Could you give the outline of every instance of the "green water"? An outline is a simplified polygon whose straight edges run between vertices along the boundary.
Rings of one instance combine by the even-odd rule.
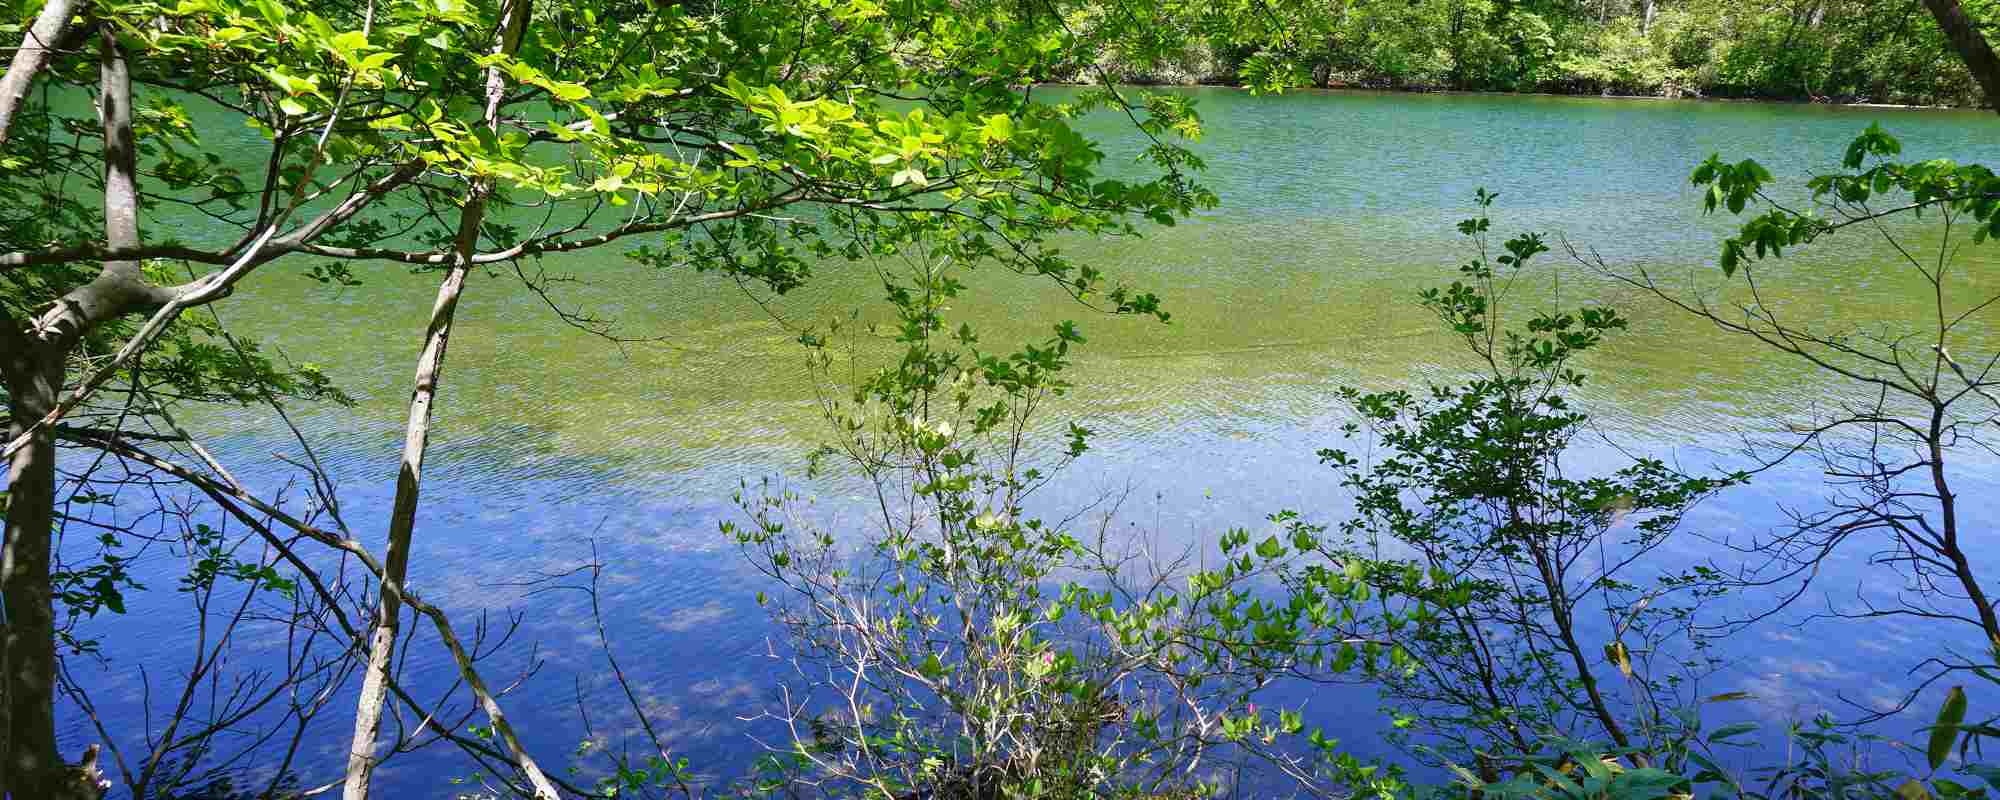
[[[1450,225],[1466,214],[1473,187],[1500,190],[1496,231],[1536,230],[1598,250],[1614,265],[1709,281],[1721,220],[1703,218],[1684,176],[1707,153],[1759,158],[1785,179],[1833,166],[1843,142],[1872,120],[1890,126],[1913,155],[1972,159],[1995,154],[1990,115],[1745,104],[1600,101],[1589,99],[1305,93],[1263,98],[1224,90],[1196,90],[1209,132],[1199,146],[1222,208],[1136,240],[1074,243],[1072,253],[1129,283],[1164,296],[1172,323],[1095,315],[1044,283],[988,269],[954,313],[996,344],[1040,338],[1054,322],[1075,318],[1091,341],[1079,354],[1071,413],[1119,435],[1155,436],[1186,428],[1241,432],[1243,419],[1284,420],[1324,412],[1331,384],[1396,384],[1457,354],[1413,300],[1417,289],[1442,282],[1468,252]],[[451,352],[439,427],[442,443],[499,430],[528,432],[525,455],[640,463],[645,475],[740,464],[750,472],[802,450],[823,435],[795,331],[858,310],[864,319],[880,317],[879,288],[863,265],[828,264],[807,288],[773,299],[713,275],[657,272],[635,265],[614,249],[549,259],[541,268],[580,280],[556,289],[559,303],[616,322],[619,335],[657,340],[617,346],[566,326],[507,273],[478,276],[467,290]],[[328,368],[339,384],[363,398],[358,421],[342,413],[338,423],[384,447],[393,442],[434,281],[392,265],[363,266],[363,288],[333,291],[297,275],[301,264],[269,267],[224,313],[230,323]],[[1606,422],[1656,431],[1662,423],[1700,433],[1779,402],[1806,377],[1792,360],[1749,349],[1571,265],[1563,268],[1566,297],[1620,305],[1638,324],[1600,358]],[[1907,272],[1881,269],[1889,253],[1869,237],[1854,237],[1770,269],[1768,291],[1829,324],[1897,320],[1926,300]],[[1132,147],[1112,120],[1094,120],[1117,161]],[[1989,252],[1974,249],[1962,274],[1990,282]]]
[[[1130,486],[1137,513],[1162,535],[1197,543],[1287,506],[1336,519],[1344,502],[1311,453],[1337,441],[1335,386],[1404,387],[1461,366],[1460,353],[1415,303],[1416,290],[1447,281],[1468,252],[1453,229],[1481,185],[1500,192],[1495,232],[1538,230],[1599,252],[1611,265],[1716,284],[1713,256],[1727,220],[1703,218],[1685,176],[1708,153],[1757,158],[1789,184],[1834,165],[1846,140],[1874,121],[1901,137],[1910,156],[2000,161],[2000,120],[1989,114],[1722,103],[1306,92],[1261,98],[1226,90],[1193,90],[1208,126],[1198,146],[1221,208],[1134,240],[1073,242],[1074,256],[1164,298],[1172,323],[1092,314],[1049,285],[988,269],[953,311],[992,344],[1039,338],[1058,320],[1077,319],[1089,341],[1076,356],[1075,392],[1051,412],[1098,430],[1095,451],[1050,490],[1057,502]],[[729,753],[742,732],[728,721],[768,698],[769,669],[748,658],[768,632],[749,597],[756,590],[714,532],[737,481],[779,474],[798,481],[802,453],[825,436],[795,329],[852,313],[880,319],[879,289],[865,268],[831,264],[795,295],[772,299],[712,275],[652,272],[609,250],[549,259],[542,268],[579,279],[556,290],[564,306],[616,321],[620,335],[659,339],[619,346],[565,326],[510,274],[475,276],[460,307],[437,416],[438,439],[419,536],[418,581],[463,610],[539,603],[498,585],[528,572],[563,568],[589,558],[583,537],[596,534],[627,569],[610,584],[631,648],[643,654],[653,699],[695,745]],[[331,456],[354,520],[382,521],[417,346],[435,281],[386,264],[358,267],[363,288],[334,291],[303,277],[303,262],[271,264],[218,310],[229,325],[325,369],[361,402],[356,410],[307,412],[304,426]],[[1838,392],[1797,362],[1735,341],[1572,264],[1559,277],[1567,300],[1617,304],[1635,325],[1584,366],[1596,374],[1584,401],[1609,436],[1636,450],[1714,460],[1739,433],[1759,431]],[[1827,327],[1900,326],[1924,311],[1929,296],[1875,239],[1855,235],[1765,268],[1766,302]],[[1823,701],[1826,690],[1873,692],[1895,681],[1893,664],[1864,664],[1869,652],[1789,647],[1744,661],[1742,684],[1769,683],[1782,709]],[[201,418],[252,477],[275,482],[286,473],[267,454],[286,447],[272,419],[244,411]],[[1773,523],[1777,501],[1815,495],[1808,476],[1724,497],[1705,512],[1710,523],[1751,527]],[[583,656],[554,653],[546,682],[562,699],[528,705],[544,740],[566,747],[569,675],[593,669]],[[1962,251],[1957,289],[1990,295],[2000,288],[1993,247]],[[1091,119],[1115,159],[1131,159],[1138,145],[1110,119]],[[1989,309],[1957,348],[1962,356],[1988,348]],[[578,632],[544,621],[528,633],[561,641]]]

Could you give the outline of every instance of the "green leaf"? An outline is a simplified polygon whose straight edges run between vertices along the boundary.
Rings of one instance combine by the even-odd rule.
[[[1014,134],[1014,126],[1011,118],[1003,114],[994,114],[986,117],[981,133],[984,140],[990,142],[1007,142]]]
[[[1958,772],[1981,778],[1990,786],[1996,789],[2000,789],[2000,767],[1996,767],[1974,764],[1961,766]]]
[[[557,99],[568,102],[574,102],[590,97],[590,91],[584,86],[578,83],[562,82],[552,82],[547,85],[549,90]]]
[[[287,22],[289,14],[282,4],[274,0],[256,0],[255,4],[261,16],[268,22],[275,26],[281,26]]]
[[[1627,771],[1618,775],[1612,783],[1612,787],[1608,794],[1621,800],[1654,800],[1672,794],[1674,789],[1688,781],[1680,775],[1656,768],[1641,768]]]
[[[1932,727],[1926,751],[1928,762],[1932,770],[1938,769],[1945,763],[1956,740],[1967,709],[1967,699],[1962,686],[1954,686],[1949,690],[1947,698]]]
[[[1713,743],[1718,743],[1736,736],[1756,730],[1759,726],[1753,722],[1739,722],[1719,728],[1706,737],[1706,741]]]
[[[122,593],[107,581],[98,587],[101,594],[103,605],[112,612],[118,614],[126,614],[126,608]]]
[[[350,56],[368,48],[368,38],[366,33],[357,30],[343,32],[332,37],[330,41],[335,50]]]

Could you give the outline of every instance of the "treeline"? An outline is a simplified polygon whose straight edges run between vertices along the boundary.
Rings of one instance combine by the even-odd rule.
[[[1282,64],[1290,84],[1412,90],[1451,90],[1770,99],[1966,106],[1980,105],[1978,87],[1919,0],[1483,0],[1362,0],[1334,4],[1290,20],[1300,32],[1275,48],[1269,38],[1249,44],[1216,34],[1174,58],[1145,63],[1112,55],[1102,65],[1124,81],[1167,84],[1242,83],[1256,71]],[[1976,22],[1990,16],[1977,6],[1966,9]]]

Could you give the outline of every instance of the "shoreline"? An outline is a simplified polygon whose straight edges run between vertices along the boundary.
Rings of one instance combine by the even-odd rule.
[[[1992,112],[1992,108],[1975,105],[1917,104],[1887,103],[1868,101],[1837,101],[1804,97],[1687,95],[1677,96],[1637,94],[1598,94],[1582,92],[1540,91],[1504,91],[1415,87],[1386,87],[1357,84],[1333,84],[1335,85],[1286,87],[1285,92],[1358,93],[1472,96],[1503,96],[1646,101],[1736,103],[1767,103],[1835,108],[1926,111]],[[1122,86],[1149,88],[1208,88],[1250,91],[1240,84],[1218,80],[1183,82],[1126,80],[1118,83]],[[1097,84],[1077,81],[1046,81],[1037,85],[1073,87],[1093,86]]]

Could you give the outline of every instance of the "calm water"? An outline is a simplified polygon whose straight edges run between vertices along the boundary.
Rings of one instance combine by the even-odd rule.
[[[1051,510],[1130,486],[1130,521],[1165,543],[1202,543],[1281,508],[1335,522],[1348,504],[1312,453],[1336,442],[1344,413],[1331,388],[1408,386],[1463,362],[1412,298],[1466,255],[1453,229],[1476,186],[1501,191],[1495,230],[1560,233],[1618,263],[1705,276],[1722,223],[1701,218],[1686,173],[1709,153],[1758,158],[1785,180],[1834,166],[1844,142],[1875,120],[1902,138],[1908,155],[2000,162],[2000,120],[1988,114],[1586,99],[1302,93],[1256,98],[1229,91],[1197,91],[1210,135],[1199,147],[1222,208],[1138,241],[1075,244],[1074,253],[1166,299],[1173,324],[1093,316],[1048,287],[1006,274],[981,274],[959,312],[991,342],[1021,341],[1075,318],[1091,341],[1077,357],[1077,390],[1049,419],[1077,418],[1098,432],[1094,450],[1041,498]],[[565,327],[508,276],[475,277],[462,304],[447,371],[412,570],[412,587],[467,620],[478,610],[529,612],[515,645],[488,667],[498,677],[533,655],[546,663],[509,703],[543,759],[556,761],[584,735],[573,708],[577,693],[611,703],[592,633],[572,594],[528,596],[515,582],[583,564],[594,539],[610,565],[605,596],[619,653],[675,746],[697,763],[741,763],[757,730],[739,720],[770,703],[779,669],[765,654],[769,629],[753,598],[760,584],[716,531],[739,481],[778,475],[850,519],[851,483],[804,481],[801,457],[823,434],[792,330],[858,309],[876,319],[879,288],[857,271],[826,270],[808,291],[769,301],[781,324],[732,283],[709,276],[653,273],[607,251],[548,262],[583,281],[560,291],[564,301],[659,342],[616,347]],[[354,412],[305,412],[301,421],[341,483],[348,517],[371,545],[381,541],[412,365],[435,283],[392,266],[361,267],[365,288],[339,293],[303,278],[304,263],[269,267],[220,311],[226,323],[327,370],[363,402]],[[1731,443],[1825,397],[1823,382],[1791,361],[1743,347],[1586,274],[1565,275],[1569,297],[1618,303],[1636,325],[1587,366],[1598,370],[1586,402],[1618,445],[1699,466],[1735,464]],[[1712,691],[1752,690],[1760,700],[1734,712],[1780,721],[1835,705],[1835,691],[1868,703],[1890,697],[1916,659],[1956,640],[1884,623],[1828,637],[1825,628],[1767,625],[1739,636]],[[1922,300],[1871,245],[1838,258],[1810,253],[1773,268],[1774,301],[1833,325],[1900,319]],[[157,676],[185,668],[184,626],[164,568],[127,616],[92,622],[116,658],[73,667],[112,719],[135,720],[144,686],[139,666]],[[201,418],[222,458],[252,482],[273,489],[291,475],[270,453],[295,450],[265,414]],[[1810,504],[1819,491],[1811,472],[1791,471],[1716,500],[1692,524],[1747,533],[1777,524],[1779,503]],[[1365,691],[1311,695],[1308,716],[1364,751],[1381,719]],[[443,794],[453,755],[403,755],[387,773],[395,797]],[[346,729],[336,720],[303,771],[309,784],[337,773]],[[1982,464],[1960,493],[1981,512],[1996,511],[2000,468]],[[1966,252],[1968,284],[1993,291],[1992,249]],[[449,678],[448,664],[427,640],[411,654],[413,672]],[[1851,564],[1837,569],[1828,589],[1850,594],[1861,579]],[[1137,148],[1105,119],[1115,159]],[[81,742],[89,723],[71,718],[67,735]],[[1611,464],[1609,445],[1586,457]]]

